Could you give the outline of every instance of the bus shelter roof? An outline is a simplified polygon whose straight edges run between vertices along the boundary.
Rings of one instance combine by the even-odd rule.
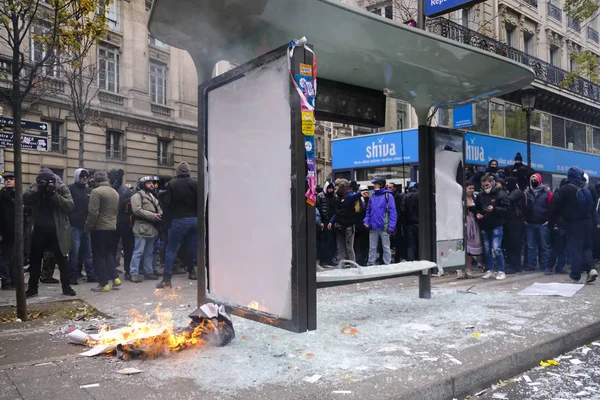
[[[534,74],[531,69],[506,58],[413,28],[334,0],[154,0],[149,21],[149,29],[153,36],[170,45],[187,50],[191,54],[198,72],[199,83],[210,80],[215,63],[224,60],[240,65],[268,52],[293,39],[307,38],[318,58],[318,77],[363,87],[387,92],[390,96],[408,101],[416,108],[443,107],[455,107],[518,90],[534,80]]]

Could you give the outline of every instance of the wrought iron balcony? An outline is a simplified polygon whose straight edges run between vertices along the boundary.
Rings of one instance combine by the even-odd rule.
[[[548,2],[547,4],[548,16],[556,20],[557,21],[562,22],[562,9]]]
[[[157,159],[158,165],[163,166],[173,166],[174,164],[174,153],[170,153],[166,152],[168,153],[161,153],[157,154]]]
[[[587,37],[592,41],[596,43],[600,43],[600,37],[599,32],[594,29],[590,27],[587,27]]]
[[[126,152],[127,148],[124,146],[108,145],[107,143],[106,148],[106,159],[109,160],[125,161],[126,159]]]
[[[548,85],[559,87],[573,93],[587,98],[600,103],[600,85],[594,83],[588,80],[581,78],[574,79],[573,83],[567,87],[563,88],[560,85],[565,79],[568,72],[539,59],[486,36],[485,36],[444,18],[435,18],[427,21],[427,30],[433,33],[452,40],[494,53],[511,59],[532,68],[536,76],[536,80]]]
[[[538,1],[536,0],[522,0],[526,3],[536,8],[538,7]]]
[[[573,30],[577,32],[581,32],[581,27],[580,22],[570,17],[568,17],[568,28]]]

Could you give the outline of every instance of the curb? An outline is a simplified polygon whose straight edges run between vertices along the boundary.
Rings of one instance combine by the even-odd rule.
[[[540,342],[533,346],[510,352],[493,361],[462,371],[456,375],[427,386],[419,388],[400,396],[397,400],[406,400],[463,399],[467,396],[487,388],[501,380],[509,379],[517,375],[527,371],[539,365],[540,360],[550,359],[571,351],[600,338],[600,320],[551,339]]]

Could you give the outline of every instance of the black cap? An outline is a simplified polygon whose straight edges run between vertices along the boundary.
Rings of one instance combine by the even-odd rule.
[[[2,176],[4,179],[10,178],[14,179],[15,176],[14,173],[6,173],[2,174]]]
[[[521,153],[518,152],[515,157],[514,160],[515,161],[521,161],[522,163],[523,159]]]

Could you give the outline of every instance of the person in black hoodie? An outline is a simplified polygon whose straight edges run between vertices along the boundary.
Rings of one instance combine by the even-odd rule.
[[[87,186],[90,175],[87,170],[81,168],[74,171],[74,183],[68,186],[73,199],[74,205],[70,218],[73,235],[73,247],[69,256],[70,285],[77,285],[80,272],[79,265],[82,259],[85,267],[87,280],[88,283],[97,281],[93,264],[90,233],[84,233],[84,228],[87,215],[91,190]]]
[[[488,271],[484,274],[483,279],[490,279],[495,275],[496,279],[501,280],[505,279],[505,265],[503,252],[501,247],[503,238],[503,226],[505,222],[506,213],[510,207],[510,202],[506,193],[500,184],[495,181],[493,175],[486,175],[481,179],[482,191],[475,201],[477,215],[476,214],[480,227]]]
[[[183,161],[176,168],[177,176],[169,182],[163,199],[163,203],[173,219],[169,230],[165,264],[162,281],[156,286],[159,288],[171,288],[171,283],[172,271],[178,247],[185,240],[187,245],[188,255],[189,259],[196,260],[197,256],[197,245],[198,233],[197,229],[198,221],[197,205],[198,189],[197,181],[191,177],[190,167],[187,162]],[[189,272],[189,279],[198,279],[193,268]]]
[[[325,183],[323,192],[322,192],[317,195],[316,207],[319,211],[322,220],[325,225],[329,222],[335,213],[335,207],[337,200],[334,184],[329,181]],[[320,252],[321,256],[320,263],[321,267],[326,267],[338,264],[335,262],[336,250],[336,232],[325,228],[322,232],[320,245],[321,249]]]
[[[336,206],[336,210],[328,225],[329,230],[335,229],[337,237],[337,256],[338,262],[345,260],[356,261],[356,257],[354,249],[354,245],[356,225],[360,222],[360,209],[356,211],[357,202],[360,196],[360,192],[352,192],[349,182],[344,179],[340,179],[336,191],[338,197],[338,201]]]
[[[124,256],[124,268],[125,272],[124,279],[129,280],[131,276],[130,273],[130,265],[133,254],[135,240],[130,219],[131,210],[127,210],[130,208],[130,199],[134,192],[123,184],[124,171],[121,169],[112,169],[109,173],[109,183],[112,188],[116,190],[119,195],[119,206],[117,218],[117,243],[121,240]],[[119,267],[119,263],[117,263],[117,268]],[[117,260],[117,253],[115,257]]]
[[[367,265],[369,248],[369,229],[364,227],[363,221],[364,219],[370,198],[370,192],[367,186],[363,185],[359,189],[361,196],[358,202],[360,206],[360,221],[362,222],[356,224],[356,230],[354,247],[356,256],[356,262],[360,265]]]
[[[518,186],[516,177],[509,177],[506,182],[506,188],[508,192],[508,199],[510,203],[510,207],[507,211],[506,217],[506,221],[504,225],[504,236],[503,241],[506,258],[506,274],[518,272],[521,270],[521,247],[523,233],[525,204],[525,195]]]
[[[567,181],[566,179],[562,179],[560,186],[555,192],[551,202],[551,220],[550,225],[552,228],[551,237],[552,249],[548,269],[544,273],[548,275],[552,274],[553,269],[555,274],[565,274],[564,268],[566,264],[567,233],[564,221],[561,216],[557,205],[562,201],[556,196],[560,196],[560,189],[566,185]]]
[[[407,252],[407,260],[412,261],[419,260],[419,187],[417,182],[411,182],[409,185],[408,193],[403,196],[401,206],[400,219],[403,223],[406,240]]]
[[[16,275],[13,266],[14,245],[15,233],[15,208],[14,204],[15,192],[15,183],[14,174],[3,174],[4,182],[4,187],[0,192],[0,269],[1,289],[16,289]]]
[[[518,186],[521,190],[525,190],[529,185],[530,177],[536,172],[532,169],[523,164],[523,159],[521,154],[517,153],[514,159],[514,164],[505,168],[505,178],[513,177],[517,179]]]

